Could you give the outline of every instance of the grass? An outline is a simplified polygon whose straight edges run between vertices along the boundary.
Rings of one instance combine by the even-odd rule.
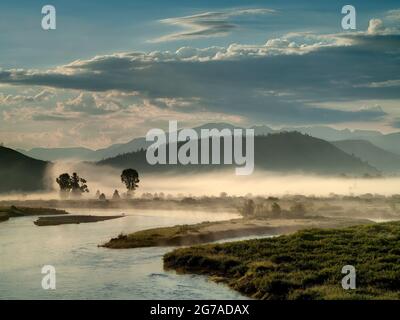
[[[132,248],[145,247],[165,245],[172,244],[179,241],[180,237],[189,234],[187,233],[197,232],[199,227],[201,224],[195,225],[179,225],[172,227],[155,228],[146,230],[139,231],[128,235],[121,234],[117,237],[112,239],[108,242],[103,245],[104,247],[111,248]]]
[[[213,244],[177,249],[163,256],[165,269],[174,269],[181,272],[204,274],[218,278],[234,289],[248,296],[259,299],[379,299],[400,299],[400,222],[354,226],[340,229],[313,229],[300,231],[293,234],[274,238],[243,241],[220,244]],[[341,281],[344,276],[341,272],[343,265],[354,265],[357,273],[357,290],[342,290]]]

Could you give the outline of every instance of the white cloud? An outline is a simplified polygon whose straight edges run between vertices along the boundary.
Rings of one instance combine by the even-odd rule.
[[[372,35],[381,33],[385,31],[385,28],[381,19],[371,19],[369,22],[369,24],[367,32],[368,34],[372,34]]]
[[[397,28],[389,28],[385,26],[383,20],[379,19],[372,19],[369,21],[369,25],[367,30],[367,34],[370,35],[385,35],[398,34],[400,30]]]
[[[400,20],[400,9],[393,9],[395,10],[391,10],[387,12],[386,18],[390,20]]]
[[[225,36],[238,26],[230,22],[230,18],[237,16],[254,15],[260,15],[271,14],[275,12],[275,10],[263,8],[255,8],[253,9],[239,9],[222,12],[207,12],[188,16],[164,19],[159,22],[169,25],[181,27],[184,31],[174,33],[151,40],[150,42],[160,42],[187,39],[193,39],[205,37]]]
[[[117,103],[109,99],[105,99],[100,95],[92,93],[81,92],[79,95],[65,102],[59,102],[57,105],[57,110],[60,112],[76,112],[86,114],[97,115],[101,115],[115,112],[120,110],[121,106]]]
[[[353,86],[355,87],[359,87],[376,88],[395,87],[400,87],[400,79],[397,79],[393,80],[389,80],[378,82],[374,82],[363,84]]]
[[[9,94],[5,95],[0,93],[0,104],[9,105],[28,102],[40,102],[45,101],[49,99],[55,95],[55,94],[54,90],[45,89],[34,95],[15,95]]]

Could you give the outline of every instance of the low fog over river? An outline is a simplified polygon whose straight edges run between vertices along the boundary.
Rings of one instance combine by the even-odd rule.
[[[343,195],[359,195],[368,193],[389,196],[395,194],[400,194],[400,177],[367,178],[343,177],[334,177],[314,175],[292,174],[283,174],[268,172],[257,172],[248,176],[236,176],[233,169],[220,172],[192,174],[169,174],[157,175],[139,172],[140,181],[136,196],[140,197],[142,193],[158,193],[162,192],[166,195],[203,196],[218,196],[222,192],[234,195],[242,196],[250,193],[254,195],[280,196],[290,194],[301,194],[307,196],[313,195],[318,196],[328,196],[332,193]],[[76,172],[88,181],[90,193],[83,196],[94,199],[97,189],[110,198],[116,188],[121,194],[127,190],[120,179],[121,170],[104,166],[98,167],[86,163],[70,163],[56,163],[52,170],[48,171],[48,181],[51,181],[51,188],[53,192],[33,194],[16,194],[0,195],[0,200],[21,199],[59,199],[58,186],[55,180],[59,175],[65,172],[71,173]]]

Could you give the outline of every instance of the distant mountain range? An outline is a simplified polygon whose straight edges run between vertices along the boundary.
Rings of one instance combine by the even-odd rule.
[[[5,193],[13,191],[22,192],[29,192],[45,190],[47,185],[46,180],[46,171],[51,163],[30,158],[14,150],[0,146],[0,193]]]
[[[382,169],[392,172],[398,172],[399,156],[381,149],[368,142],[356,140],[330,142],[297,132],[283,132],[266,135],[255,136],[255,173],[264,170],[286,173],[312,173],[330,175],[378,175]],[[53,163],[31,158],[17,151],[4,147],[0,147],[0,194],[14,191],[21,192],[30,192],[44,190],[50,184],[46,180],[46,171]],[[95,163],[99,166],[105,165],[120,169],[132,167],[142,173],[150,173],[173,172],[181,173],[208,172],[224,169],[233,169],[238,165],[157,165],[153,166],[148,164],[145,151],[138,141],[138,151],[118,155]],[[58,149],[58,155],[66,155],[67,149]],[[86,151],[75,147],[71,152],[84,152]],[[223,142],[220,151],[223,156]],[[55,155],[55,149],[53,149],[52,157]],[[369,158],[368,163],[362,159]],[[199,159],[201,156],[201,150],[199,150]]]
[[[301,127],[287,127],[277,130],[275,130],[267,126],[254,126],[255,135],[266,135],[272,133],[297,131],[308,135],[328,141],[351,140],[362,140],[367,141],[373,144],[377,147],[386,151],[400,155],[400,132],[389,134],[383,134],[379,131],[357,130],[351,130],[347,129],[339,130],[325,126]],[[35,148],[28,151],[24,150],[17,150],[26,155],[37,159],[51,161],[75,159],[78,160],[97,161],[136,151],[147,148],[151,143],[147,142],[143,136],[132,140],[126,143],[112,145],[106,148],[95,150],[84,148]],[[232,129],[240,127],[225,123],[209,123],[204,125],[194,128],[199,133],[201,129],[208,129],[215,128],[220,130],[224,128]],[[368,161],[371,159],[364,159],[363,160]]]
[[[376,175],[380,172],[375,168],[367,163],[341,150],[332,144],[326,141],[296,132],[284,132],[262,136],[255,136],[255,172],[262,170],[275,171],[288,173],[295,172],[326,174],[335,174],[361,175],[365,174]],[[223,168],[236,167],[236,165],[157,165],[151,166],[146,159],[146,151],[141,150],[99,161],[97,165],[106,165],[121,169],[125,168],[132,167],[141,172],[171,172],[175,171],[180,172],[201,172],[215,170]],[[201,150],[199,150],[199,159],[201,156]]]
[[[40,160],[46,161],[69,160],[73,159],[82,160],[87,158],[91,156],[94,151],[90,149],[81,147],[77,147],[75,148],[33,148],[28,151],[21,149],[17,149],[15,150],[27,156]]]
[[[367,161],[371,165],[380,170],[387,173],[400,173],[400,155],[384,150],[376,146],[369,141],[361,140],[344,140],[342,141],[331,142],[334,145],[345,152],[356,157]]]

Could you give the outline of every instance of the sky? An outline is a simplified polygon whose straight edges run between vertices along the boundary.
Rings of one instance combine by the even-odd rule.
[[[97,149],[145,135],[151,128],[168,128],[168,120],[177,120],[180,126],[193,126],[210,122],[225,122],[242,126],[267,125],[274,127],[326,125],[337,128],[368,129],[386,132],[400,131],[400,4],[396,1],[274,1],[227,1],[162,0],[144,1],[93,1],[59,0],[46,2],[33,0],[2,1],[0,6],[0,139],[5,145],[17,148],[82,146]],[[56,9],[56,30],[42,30],[42,7],[51,3]],[[349,3],[356,8],[356,30],[343,30],[341,9]]]

